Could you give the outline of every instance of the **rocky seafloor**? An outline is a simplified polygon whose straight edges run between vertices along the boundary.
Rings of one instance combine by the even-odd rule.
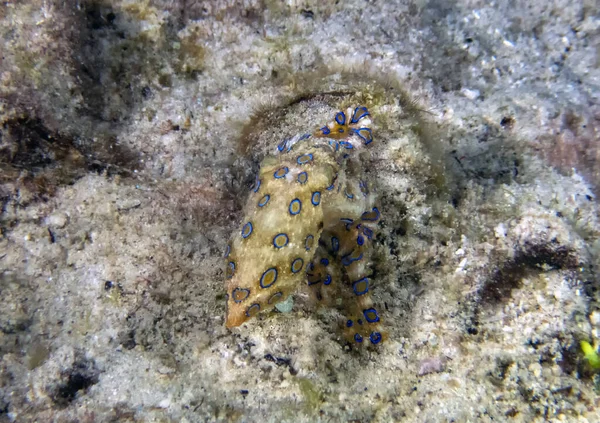
[[[262,1],[123,0],[90,1],[29,0],[0,2],[0,400],[0,422],[264,422],[377,422],[600,421],[600,378],[581,351],[580,342],[600,343],[600,223],[597,196],[600,191],[600,6],[597,1],[532,0]],[[383,218],[373,254],[373,297],[380,310],[388,338],[376,348],[349,347],[332,324],[332,311],[317,307],[300,288],[289,313],[267,312],[234,330],[224,328],[225,300],[223,251],[231,233],[239,229],[243,206],[261,160],[284,138],[329,122],[337,110],[355,104],[367,105],[373,116],[374,149],[364,159],[372,182],[376,183]]]

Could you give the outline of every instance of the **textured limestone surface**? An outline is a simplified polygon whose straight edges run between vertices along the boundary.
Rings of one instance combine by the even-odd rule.
[[[600,378],[581,353],[580,341],[600,344],[600,224],[597,196],[600,192],[600,8],[595,0],[474,0],[318,1],[29,0],[0,2],[0,421],[109,422],[327,422],[600,421]],[[225,329],[224,251],[230,235],[241,227],[242,211],[261,162],[284,139],[330,122],[336,111],[358,104],[367,106],[373,117],[373,145],[361,160],[365,173],[377,191],[382,218],[373,247],[371,296],[385,323],[386,341],[370,349],[350,347],[335,326],[333,311],[300,292],[280,310],[262,314],[236,328]]]

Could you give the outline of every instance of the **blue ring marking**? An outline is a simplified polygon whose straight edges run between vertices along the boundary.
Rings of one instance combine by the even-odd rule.
[[[331,131],[330,130],[327,126],[325,126],[320,129],[322,131],[322,135],[326,135],[330,134]]]
[[[261,200],[259,200],[258,205],[259,207],[263,207],[264,206],[268,203],[270,199],[270,195],[269,194],[265,194]]]
[[[272,304],[280,299],[283,295],[284,294],[280,291],[275,293],[269,298],[268,303],[268,304]]]
[[[339,143],[335,140],[330,140],[329,143],[330,146],[334,147],[334,151],[337,152],[339,149]]]
[[[331,284],[332,280],[332,278],[328,273],[324,281],[323,282],[324,285],[328,285]]]
[[[231,246],[229,245],[227,245],[226,248],[224,255],[224,259],[225,258],[229,257],[231,250]]]
[[[247,299],[250,293],[250,289],[240,288],[235,288],[232,292],[231,297],[235,303],[240,303],[246,299]],[[242,297],[239,297],[241,293]]]
[[[321,193],[318,191],[317,191],[313,193],[311,198],[311,202],[314,206],[318,206],[320,204],[321,198]]]
[[[364,145],[368,145],[369,144],[373,141],[372,130],[369,128],[358,128],[360,129],[355,129],[353,132],[364,141]]]
[[[373,345],[377,344],[382,341],[382,337],[381,333],[377,332],[372,332],[370,335],[370,340]]]
[[[289,171],[289,167],[285,166],[279,169],[274,172],[274,176],[277,180],[278,179],[285,177]]]
[[[285,150],[286,145],[289,140],[288,139],[284,139],[277,147],[280,152],[283,152],[284,148]]]
[[[271,286],[277,281],[278,273],[276,268],[268,268],[262,275],[260,279],[260,284],[261,288],[267,288]],[[267,284],[265,284],[265,283],[265,279],[269,277],[273,279],[269,284],[267,280]]]
[[[364,212],[360,218],[364,221],[372,221],[374,222],[380,219],[380,214],[379,210],[375,207],[372,208],[374,209],[370,212]]]
[[[369,238],[367,239],[372,239],[373,235],[373,231],[369,228],[365,227],[364,229],[363,227],[363,233]]]
[[[349,199],[354,199],[354,195],[350,193],[350,194],[345,190],[344,192],[345,196]]]
[[[345,125],[346,121],[346,117],[344,113],[344,112],[341,111],[337,113],[335,117],[335,121],[340,125]]]
[[[363,342],[363,338],[360,334],[356,333],[354,336],[354,340],[358,343],[362,343]]]
[[[362,246],[364,243],[364,237],[362,235],[358,235],[357,240],[357,244],[358,246]]]
[[[379,322],[379,317],[376,310],[374,308],[371,308],[363,310],[363,314],[366,320],[370,323]]]
[[[249,307],[248,308],[245,313],[247,317],[252,317],[257,314],[260,310],[260,306],[258,303],[254,303]]]
[[[340,141],[339,144],[343,146],[345,149],[349,149],[349,150],[354,148],[354,147],[350,142],[346,141]]]
[[[347,319],[346,326],[347,327],[349,328],[353,326],[353,321],[349,319],[348,321]]]
[[[299,141],[307,139],[311,137],[311,134],[307,133],[303,135],[299,138]]]
[[[314,264],[311,262],[307,267],[307,271],[313,271],[314,269]]]
[[[343,128],[339,128],[338,131],[338,133],[343,134],[345,131],[345,129]]]
[[[301,165],[304,164],[305,164],[313,160],[313,156],[312,153],[307,153],[309,154],[304,154],[297,157],[297,163]]]
[[[335,187],[335,180],[330,186],[325,189],[329,191],[330,191],[334,189]]]
[[[288,244],[289,240],[288,236],[284,233],[278,233],[273,239],[273,245],[277,248],[282,248],[286,246]]]
[[[303,172],[299,174],[298,173],[297,181],[301,184],[305,184],[308,180],[308,176],[307,172]]]
[[[301,211],[302,205],[301,201],[297,198],[293,200],[292,200],[289,205],[289,213],[292,215],[298,215]]]
[[[320,263],[324,265],[324,266],[328,266],[329,264],[329,260],[326,258],[322,258],[320,261]]]
[[[356,258],[350,257],[353,252],[351,253],[346,255],[342,257],[342,263],[344,266],[348,266],[353,262],[361,260],[363,258],[363,254],[362,253]]]
[[[253,192],[257,193],[261,185],[261,180],[257,177],[254,188],[253,187]]]
[[[363,323],[362,319],[358,319],[357,321],[359,325],[362,325]]]
[[[369,115],[368,109],[364,106],[360,106],[355,108],[351,121],[351,124],[357,123],[359,121],[364,117]],[[358,113],[360,110],[360,114]]]
[[[303,259],[301,258],[295,258],[291,264],[291,269],[292,273],[297,273],[301,271],[303,267],[304,263]]]
[[[253,226],[251,222],[247,222],[243,227],[241,233],[242,238],[244,238],[244,239],[249,237],[253,231]]]
[[[314,236],[312,235],[308,235],[305,240],[305,247],[306,251],[310,251],[311,247],[312,248],[314,241]]]
[[[366,294],[369,290],[369,282],[367,277],[358,280],[354,282],[353,282],[352,288],[353,287],[354,294],[358,296]],[[364,287],[360,285],[364,283]]]
[[[333,251],[335,252],[339,251],[339,242],[338,238],[334,237],[332,237],[331,240],[331,246]]]
[[[232,261],[231,260],[228,264],[225,272],[226,276],[227,279],[231,279],[233,276],[234,275],[236,266],[234,262]]]

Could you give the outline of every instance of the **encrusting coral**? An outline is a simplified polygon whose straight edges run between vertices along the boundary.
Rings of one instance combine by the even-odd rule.
[[[238,326],[260,312],[284,300],[302,284],[307,283],[316,300],[321,304],[329,306],[340,306],[346,317],[344,334],[346,338],[361,345],[367,338],[372,345],[381,342],[380,319],[369,295],[371,245],[380,216],[373,187],[366,178],[358,154],[373,142],[370,116],[366,106],[338,112],[332,122],[311,134],[300,134],[277,145],[279,156],[270,156],[263,160],[253,189],[247,202],[240,232],[236,232],[226,250],[227,328]]]

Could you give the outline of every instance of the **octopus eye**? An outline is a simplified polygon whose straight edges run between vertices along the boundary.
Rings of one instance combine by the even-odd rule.
[[[325,126],[320,129],[322,133],[322,135],[326,135],[330,134],[331,131],[330,130],[327,126]]]
[[[353,321],[351,320],[347,320],[346,324],[346,328],[347,327],[349,328],[353,326]]]
[[[307,280],[308,286],[314,285],[320,283],[320,274],[307,273]]]
[[[324,285],[330,285],[332,281],[332,278],[328,273],[324,281],[323,282]]]
[[[333,251],[335,252],[339,251],[339,247],[340,247],[338,238],[334,237],[332,237],[331,240],[331,246]]]
[[[352,219],[348,218],[340,218],[340,221],[344,223],[346,227],[346,230],[350,230],[350,226],[352,225],[353,221]]]

